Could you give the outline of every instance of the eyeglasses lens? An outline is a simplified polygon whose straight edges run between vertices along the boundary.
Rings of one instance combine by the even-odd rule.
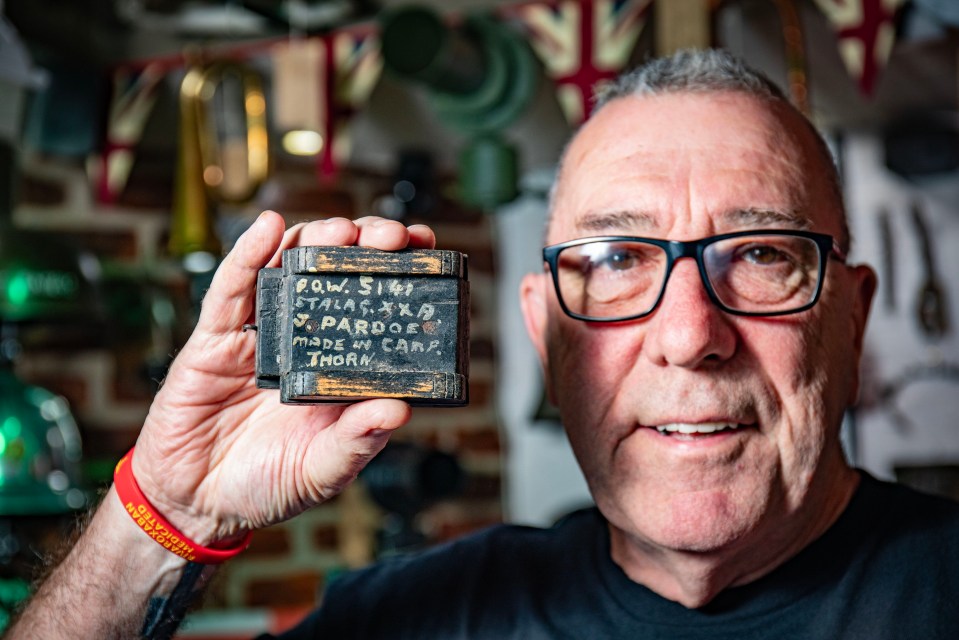
[[[666,252],[660,247],[650,244],[626,241],[599,241],[567,248],[560,253],[558,259],[558,279],[562,298],[570,311],[579,315],[596,318],[616,318],[645,313],[653,307],[660,293],[668,261]]]
[[[803,307],[813,300],[821,277],[819,249],[815,241],[805,237],[771,234],[757,234],[714,241],[704,247],[703,265],[713,292],[722,304],[731,310],[755,313],[782,313]],[[599,319],[627,318],[649,313],[655,305],[665,284],[669,259],[665,249],[659,246],[639,241],[602,240],[568,247],[557,256],[557,280],[563,301],[570,312],[585,317]]]
[[[708,245],[702,254],[705,270],[716,297],[727,307],[738,311],[762,313],[787,311],[800,308],[812,301],[818,287],[820,260],[818,245],[809,238],[785,235],[752,235],[721,240]]]

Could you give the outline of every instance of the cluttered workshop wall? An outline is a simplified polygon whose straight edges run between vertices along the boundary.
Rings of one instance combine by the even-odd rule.
[[[524,330],[518,292],[523,275],[541,270],[541,253],[548,208],[548,193],[556,176],[553,167],[528,172],[521,182],[521,194],[516,200],[498,209],[495,220],[495,235],[499,260],[497,313],[499,354],[497,362],[497,406],[503,427],[503,436],[510,455],[504,459],[504,490],[503,503],[506,518],[514,522],[544,526],[575,509],[591,503],[587,486],[561,425],[558,412],[546,399],[540,362]]]
[[[959,420],[959,226],[959,177],[953,172],[906,162],[893,136],[862,132],[848,135],[842,145],[842,161],[853,242],[852,261],[872,264],[880,279],[866,336],[861,399],[855,413],[855,436],[852,454],[856,463],[877,475],[920,483],[931,489],[954,493],[956,470],[959,466]],[[917,158],[928,164],[934,154],[929,148]]]

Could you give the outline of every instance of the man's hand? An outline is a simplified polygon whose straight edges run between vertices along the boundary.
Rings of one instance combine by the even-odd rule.
[[[275,390],[256,390],[254,378],[255,334],[241,329],[253,316],[257,273],[263,266],[279,266],[283,249],[299,245],[359,245],[387,250],[433,247],[435,240],[431,229],[372,218],[358,220],[334,219],[295,226],[285,233],[281,216],[268,211],[241,237],[218,270],[204,301],[196,329],[172,365],[168,377],[152,405],[133,456],[133,472],[145,496],[171,524],[200,545],[233,540],[245,532],[288,518],[338,493],[385,444],[391,432],[409,420],[410,407],[400,400],[376,399],[349,405],[282,406]],[[12,640],[95,638],[166,638],[172,634],[189,601],[209,575],[156,544],[132,522],[112,488],[75,546],[43,584],[7,635]]]
[[[410,407],[400,400],[376,399],[349,405],[282,405],[276,391],[256,389],[254,377],[255,332],[243,332],[242,325],[253,321],[256,275],[263,266],[279,266],[283,248],[312,245],[340,246],[357,245],[387,250],[434,247],[435,239],[430,228],[420,225],[407,228],[398,222],[375,218],[322,220],[298,225],[283,233],[284,223],[278,214],[266,211],[239,240],[219,268],[206,295],[196,329],[175,360],[149,412],[133,458],[133,472],[146,497],[172,524],[200,545],[235,537],[247,530],[263,527],[293,516],[341,491],[385,444],[390,434],[410,418]]]

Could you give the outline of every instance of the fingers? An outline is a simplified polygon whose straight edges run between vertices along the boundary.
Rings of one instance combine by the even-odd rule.
[[[282,251],[295,246],[346,246],[357,245],[391,251],[407,248],[434,248],[436,236],[427,225],[414,225],[407,227],[400,222],[371,216],[352,220],[344,218],[332,218],[296,224],[283,233],[284,221],[279,214],[269,211],[263,213],[251,227],[242,235],[219,269],[205,298],[198,325],[213,334],[237,330],[250,316],[253,301],[250,293],[254,290],[258,271],[265,266],[278,267],[281,263]]]
[[[407,227],[397,221],[370,216],[353,220],[342,218],[332,218],[302,223],[291,227],[284,237],[280,251],[297,246],[348,246],[355,245],[391,251],[407,248],[433,248],[435,244],[435,234],[427,225],[414,225]],[[275,266],[281,262],[278,254],[270,263]]]
[[[420,224],[408,226],[409,238],[409,246],[417,248],[434,249],[436,242],[435,234],[431,228],[425,225]]]
[[[250,315],[253,302],[251,294],[254,290],[259,269],[266,265],[280,244],[285,224],[281,215],[271,211],[265,211],[237,241],[218,269],[203,302],[197,327],[213,333],[223,333],[237,330]]]
[[[277,254],[271,262],[271,266],[279,266],[281,262],[281,254],[283,250],[298,246],[349,246],[355,244],[359,235],[359,230],[352,221],[344,218],[330,218],[296,224],[286,232]]]

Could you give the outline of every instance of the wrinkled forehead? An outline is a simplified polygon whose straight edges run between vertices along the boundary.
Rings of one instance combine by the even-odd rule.
[[[653,96],[620,98],[606,105],[581,129],[566,150],[554,195],[549,232],[550,243],[609,231],[661,237],[677,225],[710,233],[735,230],[737,226],[783,226],[839,232],[839,225],[830,225],[827,210],[834,208],[834,197],[829,195],[828,167],[824,165],[811,128],[788,106],[738,93],[702,94],[675,93]]]

